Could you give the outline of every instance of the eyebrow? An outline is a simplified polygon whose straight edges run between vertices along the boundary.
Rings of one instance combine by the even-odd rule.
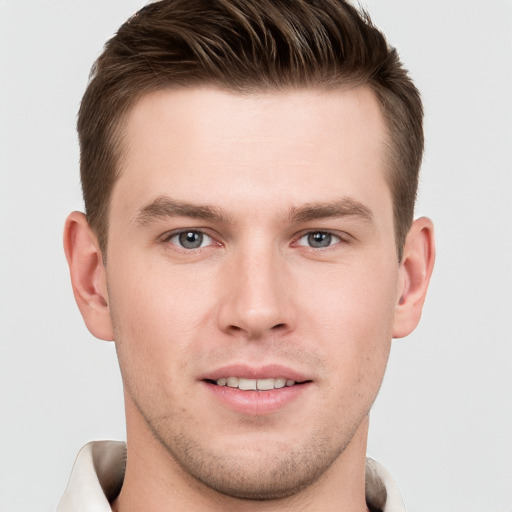
[[[373,214],[371,210],[362,203],[349,197],[345,197],[331,202],[309,203],[297,208],[291,208],[289,215],[291,221],[298,222],[306,222],[316,220],[331,218],[352,217],[356,217],[369,222],[373,222]]]
[[[182,201],[178,201],[166,196],[162,196],[155,199],[141,208],[134,218],[134,224],[141,226],[146,226],[155,220],[176,217],[185,217],[206,220],[223,223],[229,223],[229,215],[220,208],[207,205],[198,205]],[[346,197],[330,202],[308,203],[300,207],[292,207],[289,211],[288,217],[290,222],[305,222],[329,218],[356,217],[369,222],[373,221],[373,215],[370,209],[362,203],[351,198]]]
[[[158,219],[163,219],[171,217],[185,217],[228,223],[229,217],[222,209],[216,207],[205,205],[197,205],[190,203],[175,200],[166,196],[162,196],[157,198],[141,208],[134,218],[135,225],[144,226]]]

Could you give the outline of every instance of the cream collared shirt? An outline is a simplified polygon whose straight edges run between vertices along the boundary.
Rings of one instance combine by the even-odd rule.
[[[57,508],[57,512],[111,512],[110,502],[117,496],[123,483],[126,458],[126,443],[118,441],[96,441],[85,445],[80,451],[74,464],[67,488]],[[366,462],[366,500],[371,507],[382,512],[405,512],[405,508],[396,484],[391,476],[384,467],[369,457]]]

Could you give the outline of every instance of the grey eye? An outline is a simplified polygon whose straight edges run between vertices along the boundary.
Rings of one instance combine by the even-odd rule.
[[[185,231],[177,234],[171,237],[170,242],[180,247],[187,249],[196,249],[211,244],[212,241],[210,237],[200,231],[194,231]]]
[[[315,232],[311,232],[304,235],[298,240],[297,245],[309,247],[314,248],[326,248],[341,241],[340,237],[329,232],[321,231],[317,231]]]
[[[314,232],[316,233],[311,233],[307,235],[308,245],[312,247],[317,248],[328,247],[330,244],[331,246],[332,236],[330,233],[322,232]]]

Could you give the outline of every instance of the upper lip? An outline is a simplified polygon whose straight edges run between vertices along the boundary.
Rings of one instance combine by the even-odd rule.
[[[283,378],[300,382],[311,380],[308,376],[296,370],[286,366],[278,364],[269,364],[261,366],[250,366],[246,364],[233,364],[224,366],[208,372],[200,376],[198,380],[209,380],[216,381],[221,378],[232,377],[238,377],[250,379],[258,379]]]

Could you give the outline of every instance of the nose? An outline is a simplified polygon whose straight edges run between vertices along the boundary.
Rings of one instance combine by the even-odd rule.
[[[218,314],[219,326],[222,331],[243,336],[248,339],[258,339],[271,334],[282,334],[295,329],[295,310],[291,298],[292,289],[285,262],[278,252],[270,249],[245,251],[235,255],[226,262],[226,270],[222,275],[224,292]]]

